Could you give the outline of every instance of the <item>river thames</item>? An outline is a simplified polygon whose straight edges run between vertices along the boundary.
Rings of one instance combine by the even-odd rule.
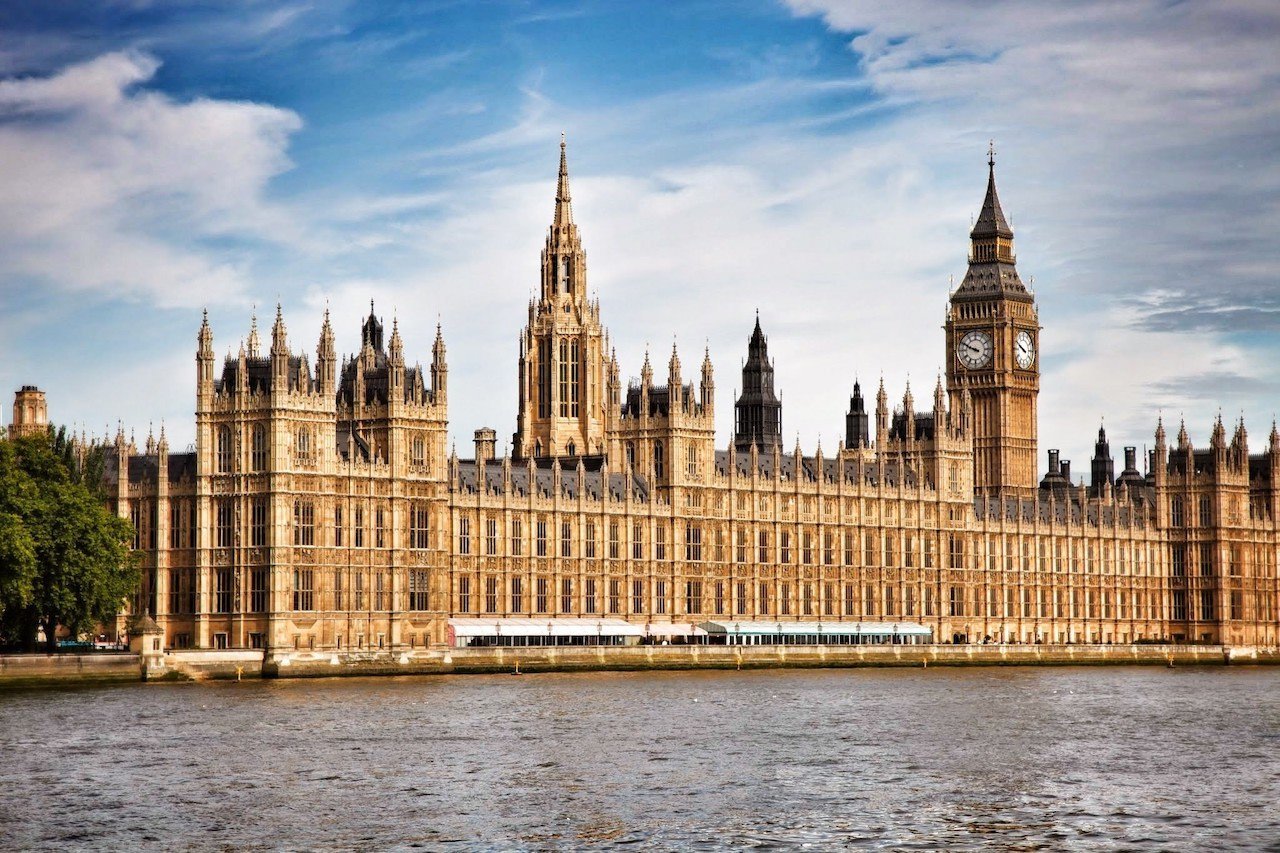
[[[1280,670],[1263,668],[1135,668],[1129,667],[647,673],[442,677],[152,685],[0,693],[0,844],[7,849],[382,849],[393,848],[570,849],[623,845],[636,849],[846,847],[877,849],[1276,849],[1280,835]]]

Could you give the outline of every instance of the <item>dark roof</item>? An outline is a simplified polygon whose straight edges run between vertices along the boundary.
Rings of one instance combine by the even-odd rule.
[[[1146,517],[1143,512],[1134,512],[1134,506],[1127,504],[1111,507],[1095,501],[1082,501],[1074,489],[1070,492],[1054,493],[1045,490],[1032,497],[997,495],[976,495],[974,499],[974,515],[977,520],[1002,518],[1007,521],[1018,521],[1032,522],[1038,519],[1043,522],[1071,523],[1079,524],[1085,521],[1095,525],[1099,523],[1108,526],[1118,523],[1124,525],[1129,524],[1131,515],[1134,526],[1145,527]]]
[[[1013,233],[1003,213],[998,197],[994,176],[994,161],[989,159],[989,179],[981,211],[971,231],[971,237],[976,238],[999,236],[1012,239]]]
[[[829,482],[835,482],[842,477],[849,483],[863,482],[867,485],[878,485],[882,478],[887,486],[905,485],[913,488],[922,476],[913,468],[896,461],[887,462],[883,465],[877,462],[864,462],[855,458],[840,459],[834,456],[822,458],[821,475]],[[778,453],[777,457],[779,473],[784,480],[794,480],[799,475],[808,481],[815,481],[819,474],[817,458]],[[716,450],[715,464],[718,475],[726,475],[733,469],[736,476],[747,477],[751,475],[749,450]],[[758,476],[768,479],[774,477],[775,454],[771,451],[757,452]],[[926,473],[923,479],[926,485],[931,486]]]
[[[270,357],[245,358],[245,372],[249,393],[268,393],[272,390],[273,374]],[[290,355],[288,361],[288,388],[301,388],[309,391],[314,389],[314,381],[304,356]],[[240,381],[240,366],[238,357],[228,357],[225,362],[221,379],[215,383],[215,389],[220,392],[238,389]]]
[[[665,385],[660,387],[651,387],[648,392],[648,417],[666,417],[670,411],[671,389]],[[628,389],[626,398],[622,408],[622,417],[637,417],[641,416],[641,386],[632,383]],[[677,388],[684,409],[692,409],[695,402],[693,383]]]
[[[560,481],[561,497],[577,499],[580,493],[588,500],[601,501],[606,493],[612,500],[626,500],[626,479],[625,473],[611,472],[605,477],[602,456],[582,457],[582,469],[579,475],[578,459],[538,460],[531,473],[526,462],[513,462],[509,470],[512,493],[523,497],[529,495],[532,490],[544,497],[551,497],[555,482],[554,464],[561,466]],[[474,494],[480,490],[480,470],[476,460],[458,460],[455,489]],[[485,461],[483,487],[487,493],[501,494],[503,490],[503,465],[501,459]],[[632,498],[639,501],[648,501],[650,489],[646,479],[635,474],[632,478]]]
[[[934,438],[935,432],[935,418],[932,412],[913,412],[914,430],[912,439],[916,441],[930,440]],[[893,415],[889,431],[889,438],[900,441],[907,439],[906,433],[907,415],[902,412],[897,412]]]

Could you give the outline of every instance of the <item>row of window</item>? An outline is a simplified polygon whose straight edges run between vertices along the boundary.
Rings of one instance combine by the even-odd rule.
[[[372,529],[367,525],[365,507],[359,504],[352,508],[349,520],[342,506],[335,507],[333,518],[333,544],[337,547],[366,547],[366,532],[372,533],[370,544],[376,548],[388,547],[387,524],[389,511],[381,504],[375,506],[371,513]],[[293,501],[292,539],[295,546],[308,547],[317,545],[317,516],[314,500],[298,498]],[[221,498],[214,501],[215,523],[215,545],[220,548],[233,547],[236,543],[237,499]],[[422,502],[411,502],[407,514],[407,542],[410,549],[425,549],[430,546],[428,506]],[[249,501],[249,546],[266,547],[269,520],[268,499],[260,496]]]
[[[837,538],[835,531],[824,531],[819,538],[810,531],[801,531],[798,547],[793,548],[791,531],[779,533],[776,561],[769,531],[758,530],[752,549],[748,531],[739,528],[733,553],[735,563],[746,563],[752,556],[760,563],[791,564],[794,558],[802,565],[838,565],[853,566],[859,533],[847,530]],[[590,560],[606,555],[610,559],[620,559],[629,550],[631,559],[640,560],[646,557],[644,522],[632,522],[628,549],[622,539],[623,523],[611,520],[605,526],[588,519],[581,554]],[[497,518],[486,517],[482,534],[473,536],[472,518],[463,516],[458,523],[457,552],[461,555],[481,554],[498,557],[500,550],[499,525]],[[865,566],[897,565],[899,539],[867,532],[862,534]],[[910,568],[919,564],[927,569],[934,566],[934,540],[907,534],[902,543],[903,566]],[[700,525],[690,524],[685,527],[684,561],[699,562],[704,561],[704,530]],[[534,521],[533,556],[553,556],[552,525],[544,516]],[[560,523],[556,553],[561,557],[574,557],[575,523],[565,520]],[[524,520],[517,516],[510,521],[509,556],[524,556]],[[656,560],[668,559],[667,526],[659,522],[653,529],[653,555]],[[951,535],[948,539],[952,568],[962,568],[964,564],[964,543],[962,537]],[[726,547],[723,529],[717,529],[708,550],[713,561],[725,562]],[[599,538],[600,525],[607,528],[606,549],[601,553]],[[842,555],[843,562],[837,563],[837,555]]]
[[[458,613],[619,614],[676,614],[675,604],[683,604],[682,615],[799,616],[839,616],[871,619],[944,615],[952,617],[1023,618],[1160,619],[1160,597],[1157,593],[1074,589],[1006,589],[948,586],[944,612],[939,614],[934,588],[900,584],[811,583],[689,580],[679,584],[658,579],[650,586],[644,579],[586,579],[535,577],[529,589],[527,578],[486,576],[474,594],[470,575],[457,578],[456,600]],[[354,572],[333,569],[328,610],[394,610],[389,571]],[[247,571],[248,590],[238,590],[230,567],[212,571],[212,613],[266,613],[269,608],[269,574],[264,566]],[[1172,591],[1172,619],[1214,620],[1216,594],[1208,589],[1191,596],[1184,589]],[[169,613],[189,615],[196,611],[195,569],[169,569]],[[319,603],[315,569],[295,569],[290,602],[294,611],[314,611]],[[409,570],[402,604],[410,611],[430,610],[428,571]],[[1271,620],[1276,614],[1275,592],[1253,592],[1258,619]],[[1230,619],[1247,618],[1244,590],[1229,591]],[[1193,613],[1188,601],[1200,605]]]
[[[264,424],[254,424],[250,431],[250,444],[249,471],[254,472],[268,471],[269,453],[269,444],[267,428]],[[234,472],[235,445],[233,433],[229,425],[217,428],[215,460],[217,473],[230,473]],[[315,432],[312,427],[304,425],[297,428],[293,435],[293,457],[296,462],[313,465],[318,459]],[[424,433],[413,433],[408,442],[408,462],[416,467],[428,464],[428,442]]]
[[[897,584],[867,585],[851,584],[688,580],[679,585],[681,601],[675,601],[676,583],[658,579],[652,583],[652,600],[645,580],[559,578],[558,585],[549,577],[535,577],[530,591],[524,577],[511,577],[505,582],[495,575],[482,578],[482,589],[473,593],[471,576],[457,578],[457,611],[461,613],[602,614],[677,614],[674,605],[684,604],[678,615],[801,616],[837,616],[873,619],[945,615],[950,617],[1029,618],[1159,619],[1159,598],[1156,594],[1082,590],[1039,591],[1006,589],[1002,597],[997,590],[949,586],[944,614],[939,614],[934,588]],[[553,609],[554,597],[559,596],[558,609]],[[583,600],[576,599],[580,588]]]

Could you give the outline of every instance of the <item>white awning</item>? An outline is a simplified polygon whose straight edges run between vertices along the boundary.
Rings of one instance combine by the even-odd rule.
[[[932,636],[932,630],[921,624],[912,622],[865,622],[833,621],[827,622],[797,621],[727,620],[701,623],[700,627],[710,634],[723,634],[739,636],[784,635],[833,636]]]
[[[627,636],[640,637],[644,635],[643,627],[619,619],[597,618],[558,617],[545,619],[507,618],[457,618],[449,620],[449,628],[455,638],[488,637],[506,636],[511,637],[608,637]]]
[[[653,637],[674,637],[707,636],[707,631],[700,627],[691,623],[654,622],[644,625],[644,634]]]

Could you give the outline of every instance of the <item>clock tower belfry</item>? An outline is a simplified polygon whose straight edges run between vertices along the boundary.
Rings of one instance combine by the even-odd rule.
[[[988,149],[989,179],[981,212],[972,230],[967,272],[960,286],[950,296],[945,327],[948,389],[953,409],[967,389],[972,402],[971,433],[973,437],[974,488],[986,491],[1023,491],[1037,488],[1037,402],[1039,386],[1039,322],[1034,297],[1020,281],[1013,249],[1013,233],[999,204],[994,175],[994,147]]]

